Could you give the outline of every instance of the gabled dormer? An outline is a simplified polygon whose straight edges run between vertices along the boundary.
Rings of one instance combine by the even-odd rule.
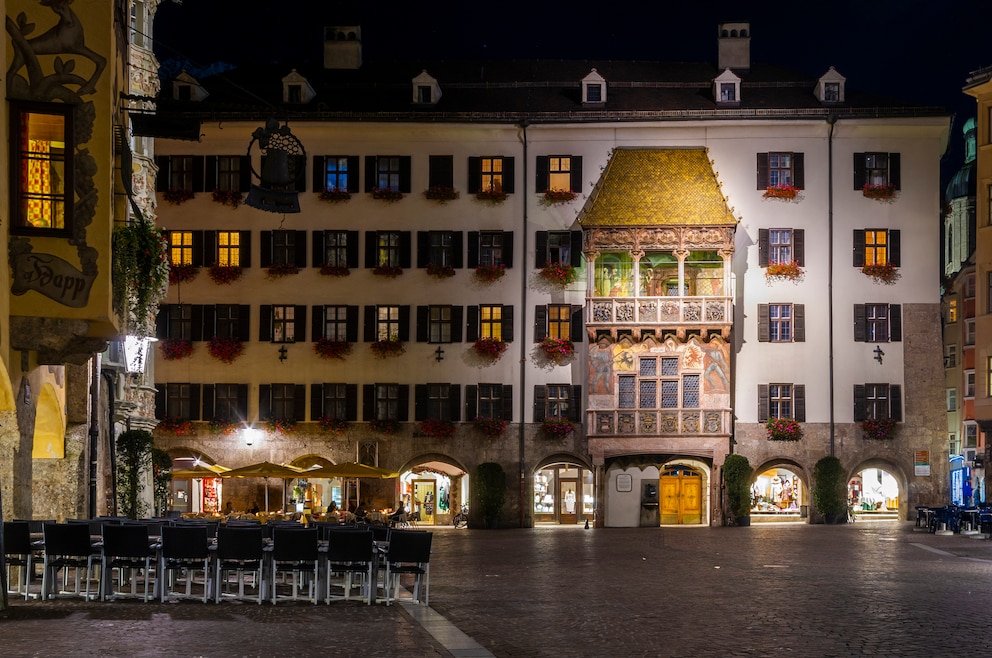
[[[721,74],[714,79],[713,84],[713,89],[714,97],[718,105],[725,106],[736,106],[740,104],[741,98],[741,78],[734,73],[730,68],[726,68]]]
[[[599,74],[595,68],[592,68],[590,72],[581,80],[581,96],[583,105],[593,105],[591,106],[605,105],[607,101],[607,87],[606,80]]]
[[[842,103],[845,99],[845,88],[846,78],[839,73],[831,66],[827,72],[818,80],[815,93],[818,100],[824,103]]]
[[[295,70],[297,69],[292,69],[290,73],[282,79],[283,90],[282,93],[282,99],[283,103],[292,104],[305,104],[311,101],[315,96],[315,91],[306,79]]]
[[[210,94],[199,84],[200,83],[183,69],[178,76],[173,81],[173,99],[181,101],[203,101]]]
[[[412,79],[412,85],[413,103],[421,105],[432,105],[437,103],[441,97],[441,91],[437,79],[430,75],[425,69],[420,74]]]

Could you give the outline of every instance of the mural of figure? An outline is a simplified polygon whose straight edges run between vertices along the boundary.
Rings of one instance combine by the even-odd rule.
[[[705,383],[711,391],[722,391],[724,392],[729,390],[729,381],[728,376],[729,366],[723,351],[723,345],[720,343],[711,343],[704,348],[706,359],[706,366],[703,373],[703,378]]]
[[[612,365],[613,359],[612,346],[605,342],[594,347],[590,355],[590,394],[612,394]]]

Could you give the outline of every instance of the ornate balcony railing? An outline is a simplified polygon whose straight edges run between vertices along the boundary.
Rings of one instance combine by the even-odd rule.
[[[663,436],[696,435],[729,435],[731,430],[732,415],[730,410],[714,409],[689,409],[674,408],[668,409],[642,410],[638,409],[608,410],[594,410],[589,412],[588,437],[648,435]]]
[[[733,303],[731,297],[674,297],[646,297],[592,298],[588,300],[589,316],[586,323],[590,325],[628,325],[632,324],[681,325],[729,325],[733,323]]]

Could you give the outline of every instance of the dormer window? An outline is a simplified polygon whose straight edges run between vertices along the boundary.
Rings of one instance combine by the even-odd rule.
[[[196,80],[184,70],[173,80],[173,99],[181,101],[203,101],[209,94]]]
[[[739,105],[741,98],[741,79],[728,68],[714,80],[714,97],[719,105]]]
[[[289,104],[303,104],[307,103],[315,97],[316,93],[307,80],[294,69],[282,79],[283,89],[283,102]]]
[[[583,105],[601,105],[606,103],[607,99],[607,93],[606,80],[594,68],[581,80],[582,98]]]
[[[836,71],[833,66],[818,80],[816,90],[816,95],[819,100],[824,103],[840,103],[845,101],[845,86],[846,78]]]
[[[429,74],[426,70],[422,70],[422,72],[412,80],[413,90],[413,103],[423,105],[436,104],[441,97],[441,91],[437,80]]]

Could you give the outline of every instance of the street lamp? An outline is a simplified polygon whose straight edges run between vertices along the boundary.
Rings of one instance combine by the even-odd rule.
[[[243,438],[247,447],[251,447],[260,439],[262,432],[254,427],[247,427],[242,430]]]

